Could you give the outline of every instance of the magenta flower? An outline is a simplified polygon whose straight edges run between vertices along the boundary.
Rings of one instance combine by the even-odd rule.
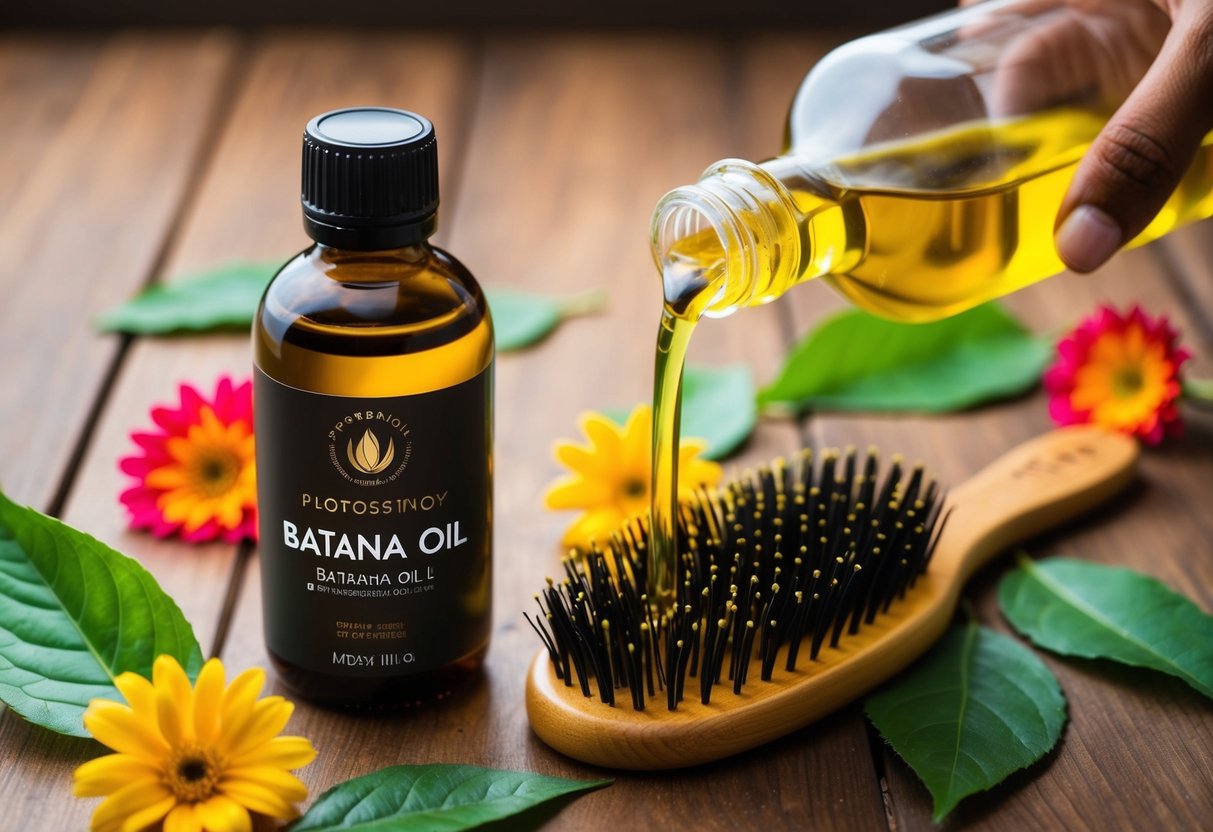
[[[1158,444],[1165,436],[1181,434],[1183,428],[1178,402],[1183,391],[1179,369],[1191,354],[1177,344],[1179,335],[1165,316],[1149,317],[1135,304],[1125,316],[1105,304],[1058,342],[1056,362],[1045,372],[1044,383],[1050,397],[1049,414],[1058,425],[1086,423],[1140,437],[1148,444]]]
[[[256,538],[256,500],[251,381],[236,386],[229,376],[219,378],[213,398],[209,400],[187,383],[180,386],[180,403],[175,407],[154,407],[150,415],[158,430],[153,432],[131,432],[131,438],[140,452],[120,459],[120,469],[137,481],[119,497],[130,514],[130,529],[146,529],[159,538],[177,534],[190,543],[221,539],[228,542]]]

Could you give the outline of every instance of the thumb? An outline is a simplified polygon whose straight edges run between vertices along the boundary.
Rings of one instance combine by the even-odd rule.
[[[1088,272],[1103,264],[1117,249],[1141,232],[1160,210],[1186,172],[1206,132],[1213,126],[1213,3],[1189,3],[1180,12],[1160,52],[1145,76],[1097,137],[1081,161],[1059,211],[1054,240],[1059,256],[1073,271]]]

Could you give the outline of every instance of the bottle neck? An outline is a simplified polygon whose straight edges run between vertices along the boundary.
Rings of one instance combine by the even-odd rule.
[[[665,196],[656,207],[651,226],[653,255],[662,275],[666,304],[677,317],[696,319],[701,316],[722,317],[742,306],[756,305],[771,301],[799,281],[813,277],[811,235],[805,232],[806,215],[801,212],[787,187],[764,168],[742,160],[725,160],[710,167],[696,184],[677,188]]]
[[[374,218],[331,217],[305,206],[304,215],[304,225],[307,235],[318,243],[332,248],[353,251],[380,251],[408,247],[425,241],[437,231],[437,212],[406,223],[384,224]]]
[[[333,246],[317,241],[312,249],[314,256],[324,263],[336,265],[367,261],[409,263],[422,263],[432,255],[433,249],[427,239],[419,242],[403,246],[375,249],[358,249]]]

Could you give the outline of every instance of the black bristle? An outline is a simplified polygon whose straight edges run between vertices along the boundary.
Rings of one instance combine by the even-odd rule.
[[[637,519],[614,533],[605,548],[563,560],[564,580],[552,581],[536,598],[540,615],[525,615],[565,684],[614,706],[618,689],[627,689],[634,710],[642,710],[661,693],[671,711],[683,700],[687,677],[696,678],[700,702],[708,704],[715,688],[725,683],[739,694],[753,672],[770,681],[777,663],[794,672],[807,651],[809,661],[858,632],[907,593],[926,569],[944,524],[942,489],[917,466],[907,472],[896,456],[882,478],[877,451],[823,451],[816,467],[808,450],[789,460],[778,459],[714,492],[701,490],[681,508],[677,531],[680,582],[674,599],[666,605],[652,604],[646,594],[648,522]]]

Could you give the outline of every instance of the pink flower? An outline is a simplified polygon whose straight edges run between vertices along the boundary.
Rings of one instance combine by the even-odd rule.
[[[1135,305],[1123,316],[1110,306],[1102,306],[1058,343],[1056,362],[1045,372],[1044,383],[1049,396],[1050,417],[1058,424],[1094,423],[1104,428],[1141,437],[1147,444],[1158,444],[1165,435],[1178,435],[1183,427],[1177,402],[1182,392],[1180,368],[1191,354],[1177,345],[1178,333],[1164,316],[1151,318]]]
[[[120,469],[137,481],[119,497],[130,513],[130,529],[146,529],[159,538],[177,534],[190,543],[220,539],[229,542],[256,538],[256,504],[251,381],[235,386],[230,376],[220,377],[213,398],[208,400],[192,386],[182,383],[177,407],[154,407],[149,415],[159,430],[151,432],[132,431],[131,438],[140,451],[119,461]]]

